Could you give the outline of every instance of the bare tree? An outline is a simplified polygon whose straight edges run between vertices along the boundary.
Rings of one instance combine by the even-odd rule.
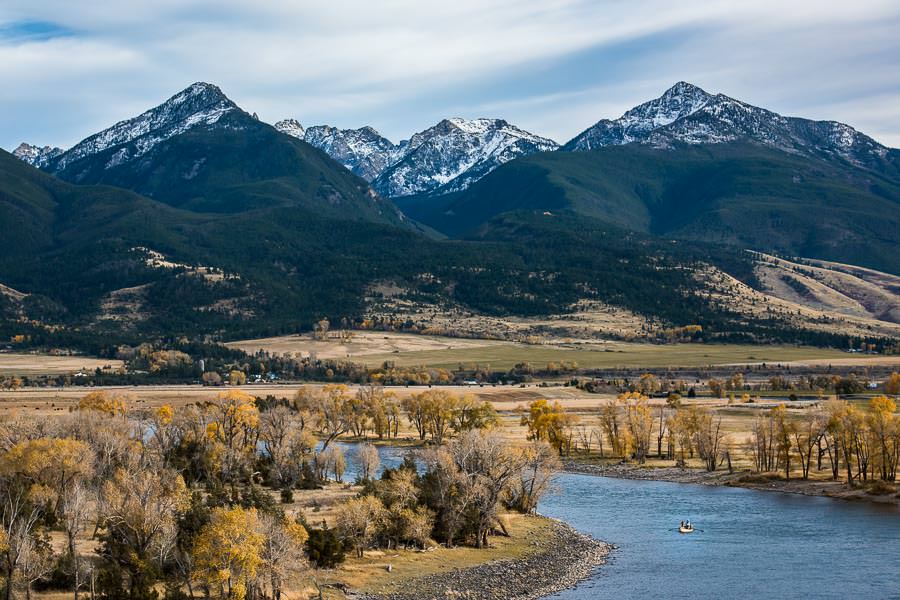
[[[363,481],[368,481],[374,478],[380,466],[380,457],[376,448],[371,444],[361,444],[357,450],[356,455],[359,471],[359,479]]]
[[[83,482],[77,481],[65,489],[62,494],[61,517],[67,539],[67,549],[71,563],[74,582],[74,599],[78,600],[79,592],[82,583],[81,576],[81,567],[76,546],[76,538],[85,528],[91,515],[91,501],[92,493]]]

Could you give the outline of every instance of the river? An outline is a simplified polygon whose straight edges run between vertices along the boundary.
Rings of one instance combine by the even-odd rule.
[[[557,476],[557,491],[541,500],[539,512],[562,520],[580,530],[617,546],[607,563],[596,570],[588,581],[551,597],[555,600],[631,599],[824,598],[884,599],[900,597],[900,511],[893,507],[824,498],[723,487],[618,479],[566,473]],[[394,448],[381,449],[384,465],[395,466],[403,455]],[[691,534],[681,534],[676,530],[681,519],[690,519],[698,530]],[[348,449],[348,463],[353,464],[352,450]]]

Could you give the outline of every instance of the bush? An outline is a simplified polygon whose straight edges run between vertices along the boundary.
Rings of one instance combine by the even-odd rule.
[[[323,524],[323,529],[307,528],[309,536],[306,542],[307,555],[311,563],[318,568],[333,568],[344,561],[345,557],[345,549],[343,544],[333,531]]]
[[[867,486],[866,493],[872,495],[887,495],[896,492],[896,488],[888,482],[881,480],[872,480]]]

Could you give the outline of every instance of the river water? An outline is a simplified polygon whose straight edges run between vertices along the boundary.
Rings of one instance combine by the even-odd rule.
[[[577,586],[551,597],[555,600],[634,599],[849,598],[856,600],[900,598],[900,509],[833,499],[732,488],[662,482],[617,479],[577,474],[561,474],[556,481],[557,491],[544,499],[538,508],[542,514],[561,519],[576,528],[617,546],[607,563],[597,569],[591,578]],[[396,466],[402,459],[402,452],[392,448],[380,448],[384,466]],[[681,534],[676,530],[681,519],[691,519],[697,530],[692,534]],[[348,447],[348,477],[352,482],[353,449]]]

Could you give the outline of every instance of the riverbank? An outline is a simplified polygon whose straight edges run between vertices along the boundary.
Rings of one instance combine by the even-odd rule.
[[[566,472],[635,480],[660,481],[718,486],[738,487],[762,491],[771,491],[812,496],[819,496],[847,500],[861,501],[900,506],[900,495],[895,486],[879,489],[870,485],[848,488],[843,481],[823,480],[816,479],[804,480],[799,478],[787,480],[776,474],[758,474],[745,470],[729,473],[725,471],[710,472],[697,468],[657,467],[620,462],[603,464],[572,461],[566,461],[563,466]]]
[[[451,598],[462,600],[535,600],[574,586],[590,576],[596,568],[605,562],[612,546],[580,532],[560,521],[548,519],[552,530],[538,539],[532,540],[534,551],[520,559],[501,559],[474,566],[407,580],[403,582],[402,589],[387,593],[348,595],[355,600],[444,600]]]

